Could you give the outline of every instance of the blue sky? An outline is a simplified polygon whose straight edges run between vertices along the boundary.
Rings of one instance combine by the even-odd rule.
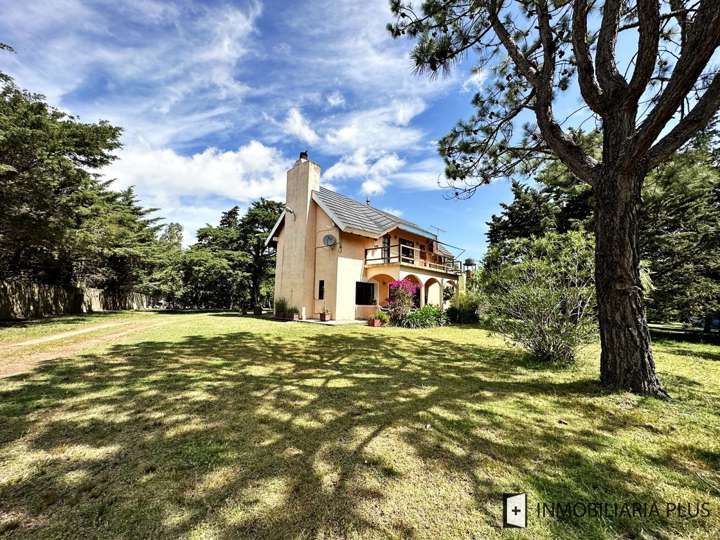
[[[466,249],[466,255],[479,256],[484,251],[486,222],[511,195],[507,181],[481,188],[470,201],[447,200],[448,193],[437,186],[444,167],[436,152],[436,140],[471,112],[469,102],[482,77],[472,77],[467,65],[458,67],[449,77],[433,80],[413,74],[408,54],[412,42],[391,40],[384,27],[390,19],[387,0],[282,2],[273,0],[135,2],[60,0],[23,2],[0,0],[0,41],[12,44],[17,53],[0,55],[0,69],[12,75],[22,87],[45,94],[51,103],[88,121],[108,120],[125,128],[119,159],[104,172],[117,180],[117,187],[135,185],[144,205],[161,208],[160,215],[184,225],[188,242],[199,225],[217,222],[221,212],[236,204],[243,207],[259,196],[283,199],[286,170],[304,148],[323,169],[323,183],[338,191],[396,213],[425,227],[436,225],[448,231],[441,238]]]

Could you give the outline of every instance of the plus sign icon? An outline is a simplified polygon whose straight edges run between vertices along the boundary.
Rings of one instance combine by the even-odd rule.
[[[527,528],[527,493],[505,493],[503,496],[503,528]]]

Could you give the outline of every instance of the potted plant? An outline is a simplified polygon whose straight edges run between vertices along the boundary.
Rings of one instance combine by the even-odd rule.
[[[331,320],[331,314],[329,310],[324,306],[323,309],[320,314],[320,319],[322,322],[326,322]]]
[[[389,322],[389,318],[387,314],[382,311],[378,311],[372,316],[368,320],[368,325],[374,327],[379,327],[384,325]]]

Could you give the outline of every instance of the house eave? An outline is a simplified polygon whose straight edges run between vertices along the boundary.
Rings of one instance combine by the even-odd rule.
[[[264,247],[269,247],[274,241],[275,243],[275,238],[279,229],[282,224],[286,214],[286,210],[283,210],[270,232],[264,243]]]

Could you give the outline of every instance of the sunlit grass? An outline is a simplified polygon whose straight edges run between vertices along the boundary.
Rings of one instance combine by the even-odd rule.
[[[363,538],[499,538],[511,535],[501,529],[502,492],[528,491],[531,508],[528,530],[511,533],[517,538],[610,538],[623,537],[717,538],[720,527],[720,346],[664,339],[656,347],[658,370],[674,401],[667,403],[626,394],[607,394],[596,384],[598,348],[588,347],[576,369],[561,371],[536,365],[501,340],[478,328],[449,328],[417,331],[281,323],[224,315],[148,315],[148,329],[125,336],[120,342],[48,363],[26,374],[0,380],[0,534],[16,537]],[[539,502],[576,500],[618,502],[711,502],[711,516],[693,519],[669,517],[558,520],[538,518],[532,509]],[[173,317],[171,323],[152,327],[153,321]]]
[[[0,321],[0,344],[40,338],[63,332],[70,332],[88,327],[92,325],[99,325],[130,321],[131,320],[153,315],[152,313],[136,312],[102,312],[89,314],[74,315],[22,321]]]

